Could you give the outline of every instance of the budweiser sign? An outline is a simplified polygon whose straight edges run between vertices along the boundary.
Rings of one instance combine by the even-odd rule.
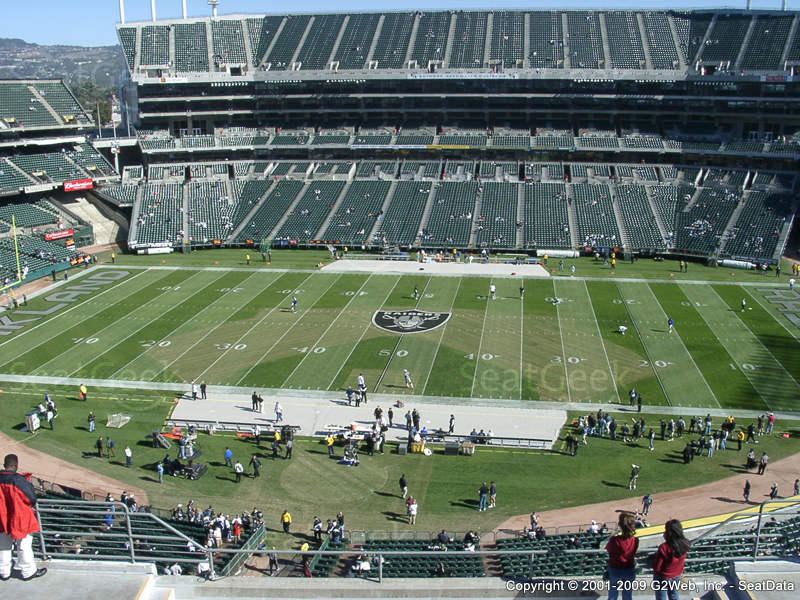
[[[93,183],[91,179],[81,179],[83,180],[65,181],[64,184],[64,192],[71,192],[92,189],[93,187]]]
[[[50,241],[62,239],[71,237],[75,234],[73,229],[67,229],[54,232],[47,233],[46,232],[44,236],[46,241]]]

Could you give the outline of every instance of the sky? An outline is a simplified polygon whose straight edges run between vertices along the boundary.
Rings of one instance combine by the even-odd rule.
[[[3,5],[0,21],[0,38],[20,38],[31,43],[96,46],[118,44],[114,26],[120,21],[118,0],[38,0],[18,1],[1,0]],[[745,0],[600,0],[544,0],[540,3],[528,0],[384,0],[377,9],[374,1],[356,0],[334,4],[317,0],[310,0],[303,2],[292,2],[292,12],[374,11],[383,10],[488,9],[516,8],[541,10],[554,9],[634,9],[745,8]],[[282,9],[264,0],[221,0],[219,15],[241,13],[283,13]],[[150,0],[125,0],[126,18],[128,22],[150,20]],[[156,0],[157,18],[177,18],[181,17],[181,0]],[[205,0],[187,0],[188,16],[193,17],[210,15],[210,8]],[[753,0],[752,7],[762,9],[780,9],[781,0]],[[798,0],[790,0],[789,7],[793,7]]]

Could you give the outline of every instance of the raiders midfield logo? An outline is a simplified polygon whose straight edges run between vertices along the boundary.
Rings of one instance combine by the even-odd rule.
[[[429,331],[437,328],[446,323],[451,316],[451,313],[429,312],[413,309],[411,310],[389,311],[376,311],[373,316],[372,321],[375,326],[386,331],[403,334],[419,333]]]

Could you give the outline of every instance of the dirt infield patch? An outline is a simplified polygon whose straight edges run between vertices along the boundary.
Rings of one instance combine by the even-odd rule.
[[[779,498],[792,497],[794,481],[800,476],[800,453],[780,460],[770,463],[764,475],[759,476],[755,469],[701,486],[655,494],[648,518],[651,525],[662,524],[672,518],[686,520],[732,512],[767,501],[771,485],[776,482],[779,487]],[[630,491],[630,498],[539,513],[540,524],[547,529],[558,527],[575,532],[576,526],[585,531],[592,520],[608,524],[610,531],[614,530],[620,511],[637,511],[642,509],[642,497],[650,492],[646,479],[640,478],[638,489]],[[530,523],[529,515],[520,515],[511,518],[500,524],[495,531],[499,536],[508,536],[510,531],[519,531]],[[742,495],[744,484],[749,479],[752,486],[749,504],[745,502]],[[748,447],[735,454],[743,464]],[[627,473],[621,478],[620,483],[627,483]],[[680,476],[681,466],[676,466],[676,477]],[[704,457],[698,457],[694,460],[709,460]]]
[[[140,488],[131,486],[120,481],[81,467],[31,448],[11,438],[0,432],[0,445],[3,449],[3,455],[11,453],[16,454],[19,458],[19,472],[31,472],[34,477],[50,482],[73,488],[103,497],[110,492],[115,498],[119,498],[121,491],[126,490],[135,495],[139,505],[149,505],[147,494]]]

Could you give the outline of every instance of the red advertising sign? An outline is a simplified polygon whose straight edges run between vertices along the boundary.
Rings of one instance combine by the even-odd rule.
[[[81,179],[83,180],[65,181],[64,184],[64,191],[69,192],[92,189],[93,187],[93,183],[91,179]]]
[[[73,229],[67,229],[54,232],[46,233],[44,237],[46,241],[51,241],[71,237],[75,234]]]

